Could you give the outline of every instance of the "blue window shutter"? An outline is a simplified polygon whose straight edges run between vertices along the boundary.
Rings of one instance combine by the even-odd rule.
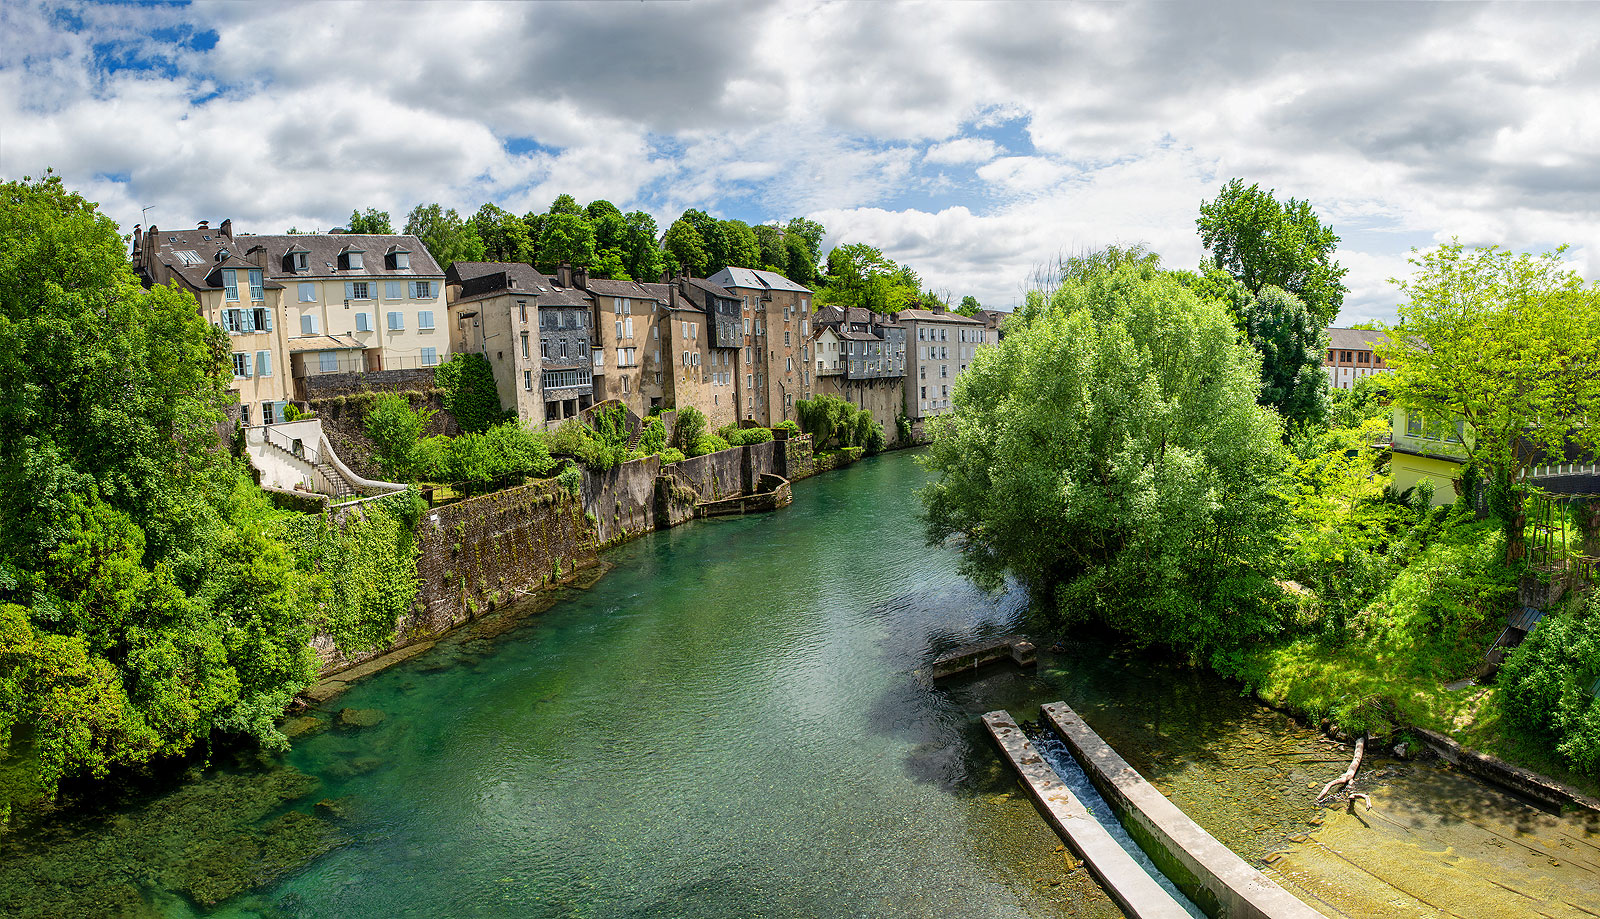
[[[271,362],[271,351],[257,351],[257,372],[258,376],[268,376],[272,375]]]
[[[243,354],[244,360],[244,377],[249,377],[253,376],[253,357],[248,351]]]
[[[346,281],[345,284],[345,299],[348,300],[354,299],[354,283]]]
[[[273,329],[272,314],[271,309],[262,310],[261,317],[263,321],[261,327],[263,331],[270,331]]]
[[[239,310],[240,332],[255,332],[254,315],[252,310]]]

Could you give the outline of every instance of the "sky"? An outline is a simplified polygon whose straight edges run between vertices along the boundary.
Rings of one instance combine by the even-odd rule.
[[[265,233],[340,226],[354,208],[389,210],[398,228],[413,205],[437,201],[467,214],[489,201],[518,213],[545,209],[560,192],[651,212],[663,228],[687,206],[754,223],[805,215],[827,227],[825,246],[865,241],[919,272],[928,287],[1004,309],[1018,302],[1035,269],[1061,255],[1142,242],[1172,267],[1195,267],[1203,255],[1194,223],[1200,205],[1233,176],[1309,202],[1338,235],[1349,293],[1339,323],[1392,318],[1411,250],[1450,240],[1543,252],[1565,243],[1574,269],[1600,278],[1600,3],[1280,3],[732,2],[202,2],[190,4],[51,4],[6,0],[0,7],[0,178],[57,172],[122,225],[188,226],[232,217],[237,231]]]

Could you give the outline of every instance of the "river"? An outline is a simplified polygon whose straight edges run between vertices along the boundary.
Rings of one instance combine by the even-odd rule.
[[[1040,703],[1063,698],[1224,842],[1251,859],[1285,850],[1282,877],[1308,898],[1362,897],[1333,890],[1345,873],[1300,856],[1330,824],[1305,788],[1339,773],[1346,754],[1206,674],[1091,643],[1043,660],[1035,675],[1000,668],[945,689],[928,688],[913,673],[932,651],[1014,627],[1024,603],[1019,595],[983,596],[959,575],[952,550],[924,546],[912,495],[927,475],[903,452],[795,484],[795,504],[775,514],[698,523],[645,537],[605,554],[613,569],[589,589],[568,591],[541,615],[488,621],[356,686],[293,727],[302,734],[284,757],[244,756],[93,809],[72,812],[0,840],[0,913],[8,916],[427,917],[1096,917],[1121,915],[1043,822],[988,743],[976,716],[1000,706],[1032,720]],[[1593,873],[1578,874],[1578,902],[1600,904]],[[1401,904],[1390,915],[1429,915]],[[1382,800],[1392,816],[1410,805]]]

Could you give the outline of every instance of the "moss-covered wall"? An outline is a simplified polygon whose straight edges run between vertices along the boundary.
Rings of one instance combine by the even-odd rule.
[[[402,624],[399,638],[411,631],[423,637],[439,633],[474,616],[541,589],[570,579],[576,571],[597,563],[594,529],[585,518],[582,503],[550,479],[451,504],[426,512],[417,525],[419,593],[411,621]]]
[[[608,545],[641,535],[656,528],[655,511],[655,481],[661,470],[659,458],[652,456],[623,464],[613,469],[602,472],[586,471],[582,491],[584,510],[592,516],[599,544]]]
[[[373,460],[374,445],[365,432],[366,415],[377,397],[372,391],[350,394],[310,400],[307,406],[321,418],[324,434],[341,460],[358,474],[368,478],[383,480],[381,471]],[[400,393],[407,397],[413,408],[426,408],[435,412],[424,434],[428,436],[443,434],[453,436],[461,432],[453,415],[443,408],[442,395],[438,389],[425,391],[411,391]]]
[[[811,435],[807,434],[791,437],[783,442],[775,442],[781,449],[781,467],[774,471],[793,482],[811,476],[816,472],[813,450],[813,441]]]

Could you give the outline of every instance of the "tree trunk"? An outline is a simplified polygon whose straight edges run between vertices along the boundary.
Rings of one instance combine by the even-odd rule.
[[[1589,498],[1584,500],[1577,506],[1575,516],[1581,534],[1583,554],[1592,557],[1600,557],[1600,498]]]
[[[1510,506],[1506,524],[1507,543],[1505,560],[1507,565],[1516,565],[1521,563],[1526,555],[1526,510],[1524,496],[1520,489],[1512,488],[1507,497]]]

